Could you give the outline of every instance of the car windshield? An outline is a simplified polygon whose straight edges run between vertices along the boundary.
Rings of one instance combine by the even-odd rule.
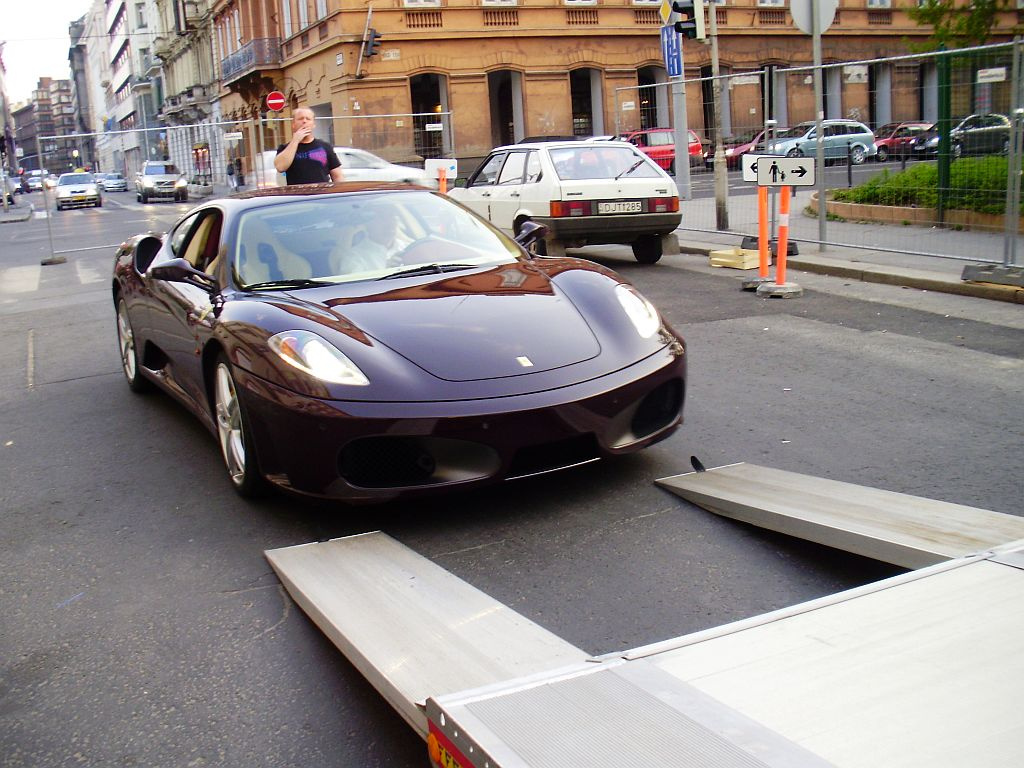
[[[656,178],[660,176],[658,168],[645,156],[628,146],[609,144],[598,147],[586,146],[557,148],[550,151],[550,156],[559,178],[563,180],[613,179],[619,176],[634,178]]]
[[[105,175],[107,180],[123,180],[123,175],[120,173],[109,173]]]
[[[344,168],[359,169],[382,169],[387,167],[388,163],[382,159],[367,152],[363,152],[358,150],[335,148],[336,155]]]
[[[93,183],[93,178],[92,174],[86,173],[72,173],[70,174],[64,174],[59,177],[58,185],[61,186]]]
[[[149,162],[145,164],[144,175],[177,175],[178,171],[173,163],[159,163]]]
[[[814,127],[814,123],[805,123],[783,130],[776,134],[776,138],[782,139],[797,138],[804,136],[808,131]]]
[[[523,255],[519,246],[495,228],[447,197],[426,191],[418,192],[317,196],[268,205],[245,212],[240,216],[232,262],[239,285],[255,289],[292,287],[385,278],[421,266],[439,272],[490,264],[509,263]]]

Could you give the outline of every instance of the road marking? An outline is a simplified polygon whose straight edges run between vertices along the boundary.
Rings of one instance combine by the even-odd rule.
[[[81,260],[76,260],[74,263],[79,282],[83,285],[102,281],[103,277],[99,270]]]
[[[28,330],[27,351],[27,370],[26,368],[27,385],[29,389],[34,388],[34,329]]]
[[[0,292],[7,293],[24,293],[33,291],[38,289],[41,271],[41,265],[37,264],[6,268],[0,271]]]

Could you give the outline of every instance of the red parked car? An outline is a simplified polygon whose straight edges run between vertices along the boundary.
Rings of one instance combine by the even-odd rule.
[[[891,156],[900,157],[913,155],[912,146],[915,139],[931,128],[932,122],[894,122],[883,125],[875,132],[877,152],[875,161],[884,162]]]
[[[649,156],[661,167],[670,173],[674,174],[675,146],[675,133],[673,128],[653,128],[644,130],[625,133],[622,137],[632,143]],[[689,162],[691,167],[702,165],[704,161],[702,143],[697,134],[691,129],[689,133]]]

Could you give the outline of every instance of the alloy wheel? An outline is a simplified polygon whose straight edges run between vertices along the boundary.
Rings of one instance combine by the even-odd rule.
[[[239,487],[245,482],[246,470],[245,439],[240,407],[235,386],[230,370],[224,361],[217,364],[215,383],[215,414],[218,437],[226,467],[232,482]]]

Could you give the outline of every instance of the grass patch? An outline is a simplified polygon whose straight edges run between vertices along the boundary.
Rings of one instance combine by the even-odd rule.
[[[947,198],[947,208],[966,210],[990,214],[1003,214],[1005,207],[1008,161],[1004,156],[988,156],[977,158],[962,158],[953,162],[950,168],[950,185]],[[876,205],[934,208],[938,206],[938,171],[936,163],[921,163],[896,173],[885,171],[864,184],[851,189],[833,191],[833,199],[838,201]],[[1020,210],[1024,214],[1024,200]]]

